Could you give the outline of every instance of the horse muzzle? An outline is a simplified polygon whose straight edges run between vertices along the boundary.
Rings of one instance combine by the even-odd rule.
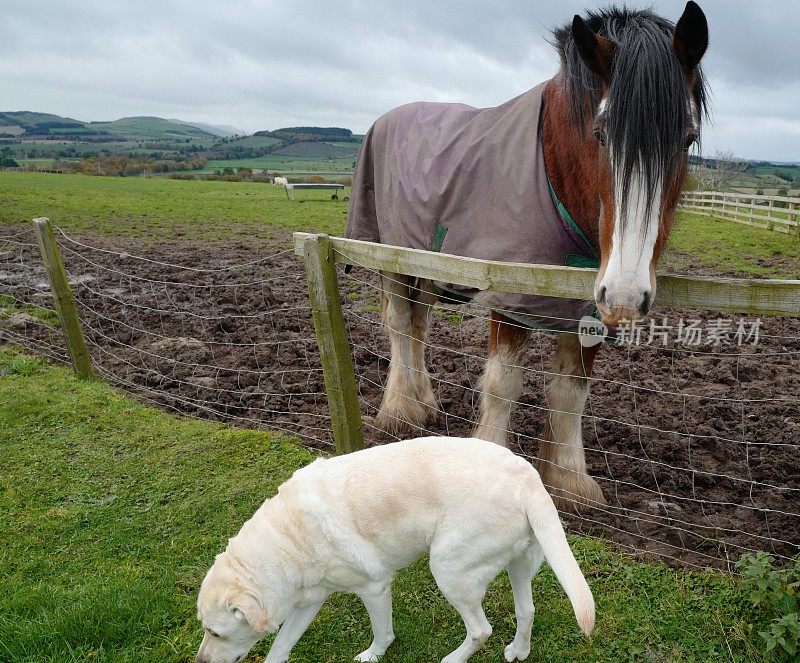
[[[623,323],[642,318],[648,313],[652,304],[652,291],[648,289],[642,290],[631,288],[623,288],[611,290],[602,285],[595,293],[595,301],[603,323],[610,327],[616,327]]]

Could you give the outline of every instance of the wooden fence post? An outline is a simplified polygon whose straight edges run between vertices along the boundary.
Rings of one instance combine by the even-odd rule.
[[[73,296],[55,239],[51,223],[48,218],[37,218],[33,220],[36,237],[47,272],[56,308],[65,337],[74,372],[78,375],[85,378],[93,378],[93,370],[91,360],[81,328]]]
[[[304,253],[310,299],[316,335],[319,347],[335,445],[337,455],[363,449],[363,432],[352,355],[342,312],[333,251],[329,237],[323,233],[308,237],[304,245]]]

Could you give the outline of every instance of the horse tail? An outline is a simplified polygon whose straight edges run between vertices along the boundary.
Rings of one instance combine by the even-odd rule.
[[[569,546],[555,506],[535,469],[531,467],[531,481],[526,482],[526,487],[523,499],[525,510],[531,527],[545,557],[570,600],[579,626],[587,636],[593,631],[595,620],[595,605],[592,593]]]

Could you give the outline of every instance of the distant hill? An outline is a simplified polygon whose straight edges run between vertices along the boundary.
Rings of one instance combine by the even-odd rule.
[[[0,112],[0,138],[4,135],[19,137],[27,135],[33,136],[42,135],[60,134],[72,132],[86,133],[85,123],[70,118],[44,113],[25,111],[14,111],[12,112]]]
[[[0,112],[0,137],[11,137],[19,139],[55,136],[63,137],[72,136],[83,138],[100,138],[104,137],[140,140],[155,140],[197,138],[215,138],[220,135],[186,122],[168,120],[156,117],[128,117],[108,122],[86,122],[51,114],[26,111]]]
[[[28,111],[13,111],[11,112],[0,112],[0,124],[6,125],[35,126],[45,123],[59,123],[82,124],[84,123],[74,119],[51,114]]]
[[[183,124],[157,117],[139,116],[141,117],[128,117],[110,122],[93,122],[87,123],[87,127],[109,134],[133,138],[173,138],[210,137],[210,133],[191,125]]]
[[[199,122],[191,122],[173,118],[168,121],[195,127],[205,132],[213,135],[219,137],[227,138],[236,135],[244,135],[246,132],[230,125],[215,125]]]

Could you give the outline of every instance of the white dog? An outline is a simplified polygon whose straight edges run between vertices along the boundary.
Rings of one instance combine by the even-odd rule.
[[[288,185],[288,178],[279,176],[274,178],[273,182],[273,186],[284,186]]]
[[[569,548],[558,514],[536,471],[524,460],[498,445],[471,438],[423,438],[386,445],[316,462],[298,471],[280,487],[277,496],[265,502],[217,558],[202,583],[198,599],[198,616],[206,631],[195,662],[200,663],[233,663],[241,661],[258,639],[281,628],[264,663],[283,663],[331,593],[345,591],[360,595],[369,613],[374,639],[369,648],[357,656],[356,661],[376,661],[394,640],[390,586],[395,573],[429,551],[431,571],[442,593],[462,616],[468,635],[461,645],[443,659],[443,663],[464,663],[485,641],[492,631],[481,606],[489,582],[505,567],[513,589],[517,627],[514,641],[505,648],[506,661],[524,660],[529,654],[534,609],[530,583],[545,557],[570,599],[580,628],[588,635],[593,629],[595,616],[594,598]]]

